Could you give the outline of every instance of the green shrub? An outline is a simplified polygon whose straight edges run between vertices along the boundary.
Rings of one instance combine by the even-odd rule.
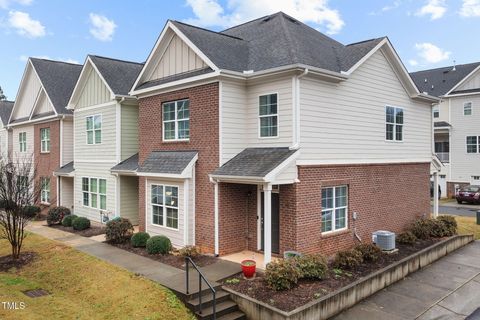
[[[106,227],[106,241],[113,243],[124,243],[128,241],[132,237],[134,229],[132,223],[126,218],[121,218],[117,219],[113,219],[107,222]]]
[[[27,217],[32,218],[32,219],[36,217],[40,214],[41,210],[42,209],[38,206],[30,205],[25,207],[24,208],[24,212]]]
[[[151,237],[150,236],[147,232],[140,232],[133,234],[133,236],[131,238],[131,245],[134,247],[146,247],[147,240]]]
[[[271,262],[267,265],[265,273],[265,280],[268,286],[274,290],[278,291],[290,289],[295,285],[296,285],[301,275],[300,271],[296,264],[295,259],[284,259]]]
[[[396,236],[396,242],[400,244],[413,245],[416,243],[417,239],[417,237],[410,231],[406,231]]]
[[[185,246],[179,250],[179,255],[183,257],[195,257],[199,255],[200,253],[199,249],[195,246]]]
[[[78,231],[85,230],[89,228],[90,228],[90,220],[84,217],[77,217],[73,219],[72,224],[73,229]]]
[[[447,228],[447,225],[445,224],[440,220],[432,219],[432,227],[430,236],[435,238],[447,236],[449,232]]]
[[[364,243],[356,246],[354,249],[358,251],[362,254],[363,261],[370,262],[374,262],[378,260],[381,256],[382,255],[382,251],[379,247],[374,244],[370,244]]]
[[[324,278],[328,270],[327,261],[323,256],[319,255],[302,255],[304,256],[299,256],[292,258],[295,262],[298,269],[300,273],[300,278],[316,279],[320,280]]]
[[[457,232],[457,228],[458,226],[456,221],[454,217],[452,216],[448,216],[442,215],[437,218],[437,220],[442,222],[444,224],[445,228],[445,232],[444,236],[452,236],[456,234]]]
[[[351,250],[340,251],[336,254],[333,265],[337,267],[337,268],[346,269],[353,269],[360,265],[363,261],[363,257],[361,252],[355,249],[349,249]]]
[[[168,254],[171,250],[172,248],[170,239],[165,236],[161,235],[159,236],[154,236],[148,239],[146,245],[146,249],[149,254]]]
[[[64,217],[62,221],[62,225],[65,227],[72,227],[72,223],[75,218],[77,218],[77,216],[75,215],[68,215]]]
[[[433,232],[433,230],[435,227],[435,223],[433,219],[426,218],[422,218],[413,222],[409,230],[410,231],[414,234],[416,238],[423,240],[428,239],[432,236]]]
[[[47,224],[49,225],[58,224],[62,222],[63,218],[71,213],[69,209],[65,207],[59,206],[58,207],[54,207],[49,210],[47,216]]]

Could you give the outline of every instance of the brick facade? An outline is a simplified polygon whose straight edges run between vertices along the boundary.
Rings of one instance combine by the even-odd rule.
[[[50,177],[50,206],[41,205],[42,209],[42,212],[46,212],[52,206],[56,206],[57,198],[57,177],[53,176],[53,171],[60,166],[60,120],[54,120],[52,121],[34,125],[34,157],[36,169],[36,186],[40,187],[40,179],[44,177]],[[50,152],[42,153],[41,151],[40,130],[43,128],[50,128]],[[40,204],[40,197],[38,201]]]
[[[195,232],[196,244],[203,250],[207,252],[214,252],[214,186],[209,180],[209,174],[219,166],[219,139],[218,135],[219,129],[219,89],[218,82],[199,86],[139,99],[139,160],[141,164],[152,151],[173,150],[198,150],[198,158],[195,169],[195,180],[196,184],[195,193]],[[190,118],[190,138],[188,142],[162,142],[162,103],[189,98]],[[145,177],[139,177],[139,226],[141,230],[145,230]]]

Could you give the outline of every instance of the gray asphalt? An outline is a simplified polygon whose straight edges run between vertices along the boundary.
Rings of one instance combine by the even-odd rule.
[[[468,206],[466,209],[464,204],[461,208],[460,207],[444,206],[439,206],[439,214],[445,214],[463,216],[469,216],[473,217],[476,216],[476,211],[480,209],[476,208],[477,207],[468,208]],[[433,205],[432,207],[432,212],[433,210]]]

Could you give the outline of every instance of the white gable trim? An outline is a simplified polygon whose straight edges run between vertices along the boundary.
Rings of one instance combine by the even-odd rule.
[[[150,53],[148,58],[130,91],[132,95],[134,91],[137,86],[138,86],[140,81],[144,78],[145,74],[150,67],[153,59],[158,53],[157,51],[160,45],[165,38],[168,30],[171,30],[195,52],[209,67],[218,72],[219,68],[197,47],[170,21],[168,21],[158,39],[154,47]],[[171,39],[168,40],[171,41]]]
[[[471,72],[465,77],[461,80],[452,88],[443,96],[447,96],[457,88],[464,83],[472,76],[478,71],[480,70],[480,65],[479,65]]]

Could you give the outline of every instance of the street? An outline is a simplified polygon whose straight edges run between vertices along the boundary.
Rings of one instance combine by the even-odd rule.
[[[480,210],[480,205],[464,204],[459,204],[454,201],[450,202],[444,202],[442,200],[439,206],[439,214],[444,214],[464,216],[469,216],[473,217],[476,216],[476,212]],[[432,213],[433,211],[433,205],[432,207]]]

